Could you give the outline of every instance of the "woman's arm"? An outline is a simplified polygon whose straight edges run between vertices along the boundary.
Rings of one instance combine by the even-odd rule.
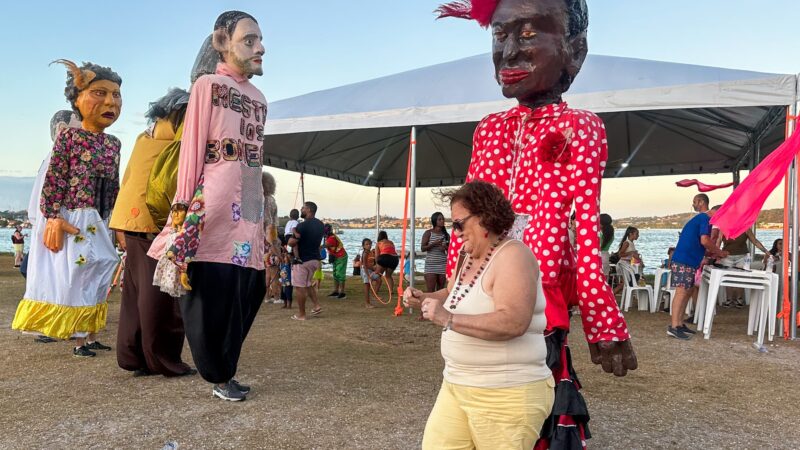
[[[429,244],[430,244],[431,230],[429,229],[424,232],[421,242],[421,251],[425,252],[429,251],[431,247]]]
[[[627,249],[629,247],[629,243],[626,239],[621,245],[618,254],[621,258],[629,255],[635,253],[634,251],[628,252]]]
[[[465,335],[485,340],[498,341],[509,340],[524,334],[530,326],[536,301],[539,272],[538,265],[531,251],[521,243],[512,242],[496,255],[491,267],[491,273],[487,273],[483,280],[485,290],[494,300],[495,310],[490,313],[473,315],[461,314],[453,314],[442,304],[443,300],[426,299],[423,303],[425,317],[444,327],[449,324],[450,329]]]
[[[756,247],[760,250],[766,254],[768,251],[763,245],[755,236],[752,231],[753,230],[748,229],[746,232],[748,238],[754,245]]]

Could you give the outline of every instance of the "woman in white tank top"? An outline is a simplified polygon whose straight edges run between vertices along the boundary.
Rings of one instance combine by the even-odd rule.
[[[451,204],[454,238],[462,240],[465,253],[461,255],[458,267],[445,289],[430,293],[408,288],[404,294],[405,306],[421,308],[425,318],[442,327],[441,351],[445,364],[442,387],[425,429],[423,449],[448,448],[455,444],[471,443],[475,448],[532,448],[552,407],[554,395],[554,381],[545,361],[547,354],[543,333],[546,326],[544,297],[539,277],[539,268],[533,253],[521,242],[506,236],[515,219],[511,205],[500,189],[486,182],[474,181],[444,195]]]

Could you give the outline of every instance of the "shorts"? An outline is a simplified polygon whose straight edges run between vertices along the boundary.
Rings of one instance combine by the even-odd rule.
[[[322,264],[320,261],[320,267],[314,272],[312,280],[316,281],[320,281],[324,280],[324,275],[322,269]]]
[[[336,282],[341,283],[346,282],[346,273],[348,258],[346,253],[345,255],[340,257],[336,257],[333,263],[333,278]]]
[[[370,279],[374,281],[379,280],[381,276],[377,273],[371,270],[362,267],[361,273],[361,277],[362,281],[365,285],[370,283]]]
[[[699,268],[676,262],[672,262],[670,266],[671,274],[671,287],[680,287],[686,289],[691,289],[695,284],[695,277],[698,269]]]
[[[20,253],[22,253],[24,248],[24,244],[18,243],[14,243],[13,245],[15,252]]]
[[[719,261],[720,264],[726,267],[733,267],[743,269],[744,267],[744,262],[748,254],[742,254],[740,255],[730,255],[724,258]]]
[[[555,382],[549,374],[546,379],[508,388],[480,388],[453,384],[444,380],[425,427],[422,445],[423,450],[453,448],[532,449],[538,438],[544,422],[550,415],[555,399]]]
[[[292,265],[292,269],[291,278],[292,286],[304,288],[311,287],[313,280],[314,272],[320,269],[320,260],[311,260],[298,264]]]
[[[384,254],[377,257],[376,262],[379,265],[383,268],[393,271],[398,267],[399,263],[399,256],[395,255]]]

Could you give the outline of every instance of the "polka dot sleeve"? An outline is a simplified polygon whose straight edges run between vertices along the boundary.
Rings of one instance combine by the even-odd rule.
[[[574,204],[576,215],[577,291],[584,331],[589,342],[627,340],[629,336],[626,323],[618,308],[612,292],[604,278],[599,249],[599,208],[601,181],[607,158],[607,144],[605,130],[601,120],[591,112],[574,110],[573,125],[577,131],[572,141],[573,163],[573,173],[570,184],[570,189],[574,194]]]
[[[487,118],[484,118],[476,128],[473,138],[473,146],[470,163],[464,183],[472,181],[478,168],[481,164],[482,142],[480,138],[479,132],[487,127]],[[461,239],[457,237],[455,233],[451,231],[452,238],[449,244],[446,271],[446,275],[449,280],[456,265],[459,251],[462,245]]]

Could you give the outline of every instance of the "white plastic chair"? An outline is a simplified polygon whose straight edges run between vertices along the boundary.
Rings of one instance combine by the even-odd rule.
[[[637,294],[638,310],[647,310],[649,304],[649,309],[651,313],[656,312],[656,299],[653,293],[652,286],[647,285],[643,286],[639,286],[636,280],[633,268],[628,264],[621,262],[617,264],[617,271],[622,271],[624,286],[622,297],[622,308],[626,313],[629,309],[633,292]],[[641,291],[647,293],[648,299],[644,306],[642,302]]]
[[[765,272],[757,271],[738,271],[714,269],[707,265],[703,272],[703,280],[701,284],[695,316],[695,322],[700,330],[704,332],[704,338],[709,340],[711,331],[713,319],[719,299],[718,292],[726,286],[743,288],[750,291],[745,293],[750,296],[754,293],[758,296],[754,302],[751,297],[751,303],[755,303],[752,308],[759,307],[764,298],[771,299],[778,294],[772,291],[776,285],[777,277]],[[752,326],[748,320],[748,332]],[[755,310],[751,308],[751,314],[755,314]],[[774,319],[772,327],[774,331]]]

